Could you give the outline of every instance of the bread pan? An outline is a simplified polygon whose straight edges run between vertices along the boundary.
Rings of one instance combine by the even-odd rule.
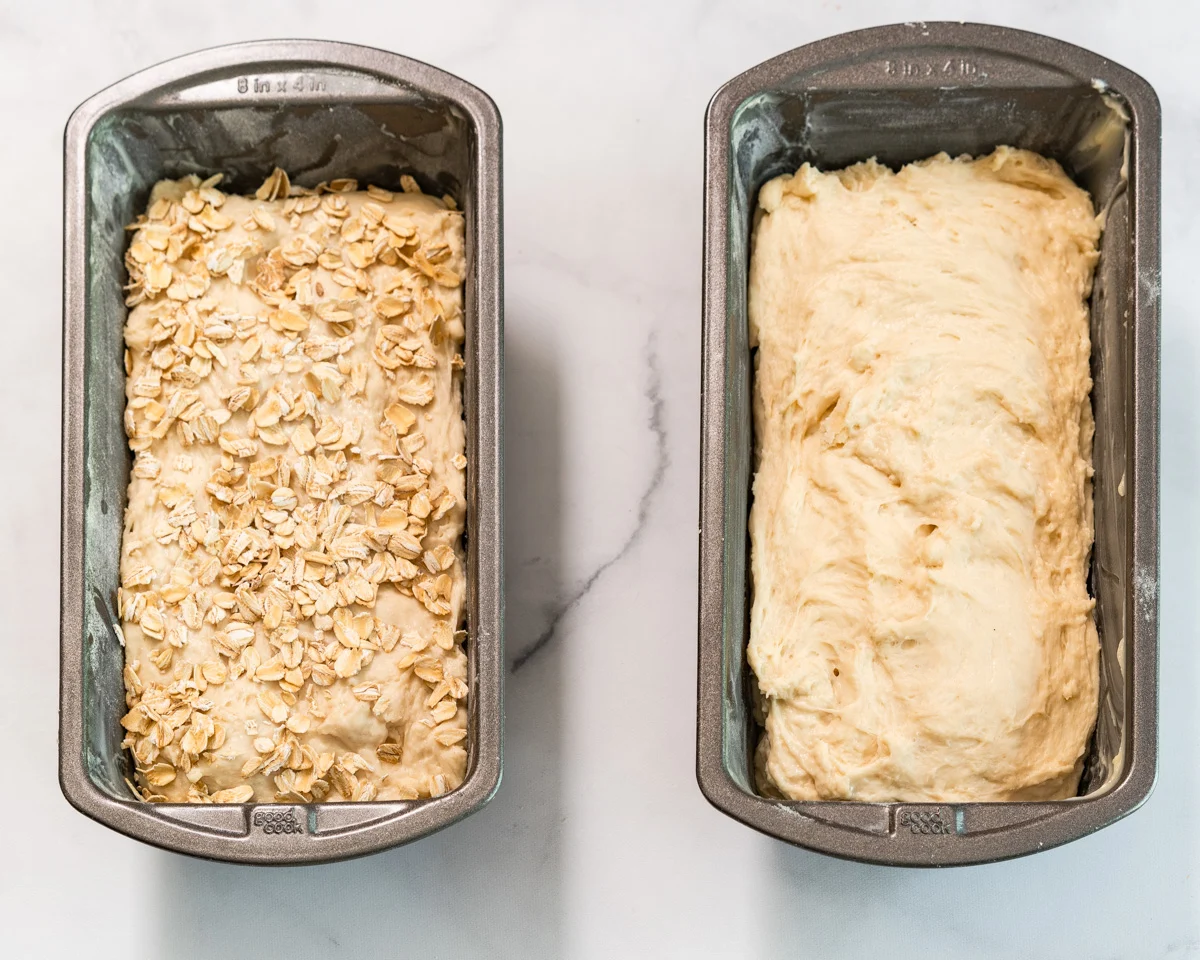
[[[172,850],[228,861],[274,864],[326,861],[364,854],[418,838],[473,812],[493,796],[501,775],[502,673],[501,437],[502,331],[501,124],[496,106],[482,91],[449,74],[401,56],[365,47],[314,41],[268,41],[214,48],[151,67],[96,94],[73,113],[65,134],[63,444],[62,501],[60,779],[64,795],[81,812],[129,836]],[[251,192],[278,165],[303,186],[342,176],[397,189],[401,174],[411,174],[431,192],[452,194],[465,212],[467,273],[465,285],[465,403],[468,453],[467,503],[469,739],[467,775],[461,787],[438,798],[409,802],[214,805],[150,804],[133,799],[123,779],[131,773],[118,721],[124,710],[123,652],[114,629],[119,550],[131,461],[123,432],[124,227],[145,207],[152,185],[161,178],[222,172],[229,192]]]
[[[739,75],[716,92],[706,115],[706,140],[699,609],[698,782],[707,799],[730,816],[782,840],[821,852],[875,863],[934,866],[991,861],[1035,852],[1084,836],[1126,815],[1144,801],[1155,782],[1157,718],[1160,110],[1154,91],[1142,78],[1098,55],[1043,36],[1000,27],[953,23],[907,23],[840,35],[792,50]],[[979,155],[1006,143],[1055,158],[1091,195],[1106,219],[1091,305],[1096,535],[1090,578],[1101,642],[1100,712],[1078,797],[1061,801],[951,804],[775,801],[755,793],[752,755],[760,732],[754,723],[746,658],[749,584],[747,520],[752,469],[752,357],[747,341],[747,276],[752,216],[760,186],[806,162],[832,170],[873,156],[893,167],[938,153]]]

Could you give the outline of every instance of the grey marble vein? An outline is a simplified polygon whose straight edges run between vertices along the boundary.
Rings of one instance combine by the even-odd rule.
[[[565,601],[559,604],[552,614],[546,626],[536,640],[514,658],[511,668],[515,674],[554,639],[562,621],[584,598],[606,572],[625,557],[639,541],[647,525],[653,500],[663,482],[669,465],[668,438],[664,422],[664,404],[655,335],[651,331],[646,348],[647,382],[644,394],[650,406],[648,425],[654,436],[655,446],[655,467],[639,499],[635,525],[627,537],[616,552],[592,571]]]

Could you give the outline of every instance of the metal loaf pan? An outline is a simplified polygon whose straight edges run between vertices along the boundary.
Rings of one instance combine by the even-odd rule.
[[[495,105],[480,89],[428,65],[379,50],[329,42],[269,41],[214,48],[152,67],[100,92],[76,109],[67,126],[65,141],[65,243],[61,634],[60,779],[64,795],[81,812],[123,833],[165,848],[221,860],[273,864],[327,861],[373,852],[426,835],[476,810],[494,794],[501,775],[502,674],[501,409],[502,316],[501,121]],[[145,206],[153,182],[190,173],[226,173],[223,189],[249,193],[278,164],[303,186],[339,176],[398,188],[401,174],[413,174],[428,190],[454,195],[466,217],[465,392],[468,455],[467,514],[469,709],[468,773],[461,787],[438,798],[412,802],[324,803],[297,806],[149,804],[132,799],[123,779],[130,771],[118,721],[124,710],[123,653],[113,629],[118,563],[130,462],[123,430],[124,227]]]
[[[722,811],[776,838],[829,854],[877,863],[912,865],[966,864],[1019,856],[1082,837],[1133,811],[1148,795],[1155,781],[1157,705],[1159,234],[1160,109],[1152,87],[1130,71],[1083,49],[1024,31],[970,24],[916,23],[851,32],[802,47],[757,66],[724,85],[711,100],[706,119],[704,324],[699,587],[698,782],[706,797]],[[1065,801],[975,804],[780,802],[755,794],[752,753],[757,739],[746,659],[749,590],[747,521],[753,458],[751,408],[752,359],[747,340],[746,304],[750,230],[759,187],[806,161],[830,170],[873,156],[894,167],[938,152],[980,154],[1006,143],[1056,158],[1108,216],[1091,304],[1096,534],[1090,577],[1102,647],[1100,716],[1078,797]]]

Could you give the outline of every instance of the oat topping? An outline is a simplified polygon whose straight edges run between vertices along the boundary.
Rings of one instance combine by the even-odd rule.
[[[276,169],[251,198],[221,193],[219,176],[160,182],[145,213],[130,227],[125,424],[133,459],[117,602],[126,644],[124,744],[135,760],[135,791],[147,801],[229,802],[412,799],[439,795],[461,784],[466,764],[466,663],[462,625],[465,442],[461,407],[463,223],[452,201],[425,196],[408,176],[397,193],[340,179],[305,190]]]

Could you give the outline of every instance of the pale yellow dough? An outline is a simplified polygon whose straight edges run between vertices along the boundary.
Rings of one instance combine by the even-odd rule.
[[[808,166],[767,183],[760,193],[749,282],[749,333],[757,350],[753,408],[757,440],[751,516],[753,599],[748,656],[761,692],[766,729],[757,755],[760,790],[791,799],[990,801],[1063,798],[1075,795],[1097,710],[1098,643],[1087,579],[1092,541],[1089,297],[1100,229],[1090,199],[1054,163],[1029,152],[1001,148],[981,159],[935,157],[894,172],[872,161],[827,174]]]
[[[466,766],[466,660],[463,648],[464,429],[461,394],[463,217],[441,200],[416,193],[366,193],[343,181],[328,192],[298,196],[278,173],[256,197],[227,196],[196,178],[158,183],[128,249],[132,307],[125,330],[128,375],[126,427],[135,456],[122,546],[119,603],[126,644],[126,745],[134,756],[136,789],[147,800],[207,802],[414,799],[443,793],[461,784]]]

